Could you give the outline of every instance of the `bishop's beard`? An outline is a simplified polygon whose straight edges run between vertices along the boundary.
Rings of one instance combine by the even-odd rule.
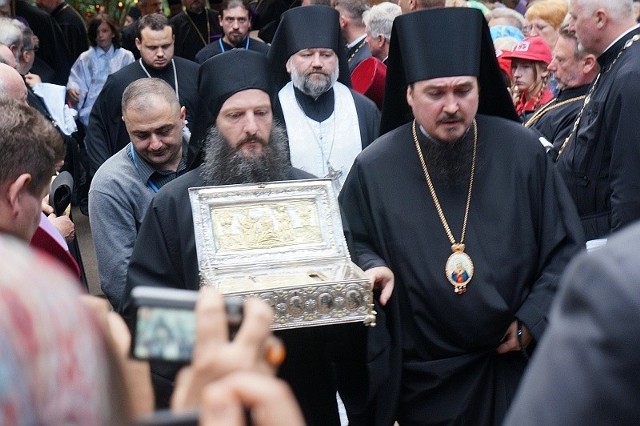
[[[435,180],[444,184],[448,187],[454,187],[469,184],[471,169],[471,165],[473,158],[473,133],[470,129],[459,139],[452,142],[445,142],[434,138],[426,133],[426,142],[420,144],[421,146],[430,176]]]
[[[254,157],[245,157],[240,150],[242,143],[233,149],[216,127],[210,127],[205,141],[205,158],[200,173],[206,186],[267,182],[286,180],[289,167],[288,149],[288,141],[285,129],[274,121],[269,141],[258,140],[263,146],[261,155]]]

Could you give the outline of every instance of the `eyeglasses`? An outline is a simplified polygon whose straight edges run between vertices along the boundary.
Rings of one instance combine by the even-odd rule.
[[[39,50],[39,46],[34,46],[34,47],[26,49],[23,50],[25,51],[30,51],[37,52]]]

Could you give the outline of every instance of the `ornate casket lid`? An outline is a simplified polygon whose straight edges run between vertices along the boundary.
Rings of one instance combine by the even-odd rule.
[[[193,216],[196,247],[200,272],[205,276],[231,268],[235,269],[247,266],[282,264],[292,264],[312,260],[348,259],[349,255],[344,236],[336,192],[330,179],[313,179],[252,184],[189,188],[189,194]]]

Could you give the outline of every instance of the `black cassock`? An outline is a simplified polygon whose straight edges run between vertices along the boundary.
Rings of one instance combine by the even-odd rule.
[[[589,103],[585,105],[579,127],[558,159],[557,164],[577,207],[587,239],[603,238],[640,218],[640,94],[640,42],[636,41],[623,51],[624,45],[635,36],[640,36],[640,28],[635,28],[617,41],[598,57],[601,73]]]
[[[184,10],[169,20],[175,31],[174,55],[178,56],[194,61],[198,51],[208,45],[213,40],[221,36],[221,29],[219,23],[218,14],[215,10],[206,9],[200,14],[195,14]]]
[[[371,410],[379,424],[391,424],[396,418],[402,425],[451,424],[500,424],[527,362],[519,351],[499,356],[495,351],[511,322],[517,318],[525,323],[537,342],[547,326],[547,315],[560,275],[568,261],[584,245],[578,218],[567,191],[533,132],[505,119],[479,115],[476,171],[465,238],[466,252],[474,262],[475,271],[464,295],[457,295],[445,275],[445,265],[452,251],[428,188],[408,124],[382,136],[357,157],[340,195],[341,207],[348,223],[347,235],[354,261],[366,270],[376,266],[388,266],[395,274],[394,294],[385,309],[377,307],[379,325],[370,331],[370,388],[377,398]],[[443,183],[432,177],[444,214],[456,239],[460,238],[469,184],[445,187]],[[427,139],[417,130],[424,145]]]
[[[279,376],[289,383],[303,411],[307,425],[340,425],[335,396],[338,385],[349,410],[358,410],[359,393],[364,390],[360,384],[363,377],[363,370],[357,368],[364,358],[365,326],[355,323],[346,325],[315,327],[307,329],[284,330],[276,333],[285,343],[287,354],[284,364],[279,368]],[[154,198],[141,225],[130,262],[122,305],[118,308],[130,325],[133,314],[130,297],[131,289],[137,286],[163,286],[175,288],[197,290],[200,285],[192,212],[187,189],[204,185],[198,168],[165,185]],[[153,362],[151,366],[157,407],[167,406],[173,387],[173,381],[178,369],[175,365]],[[291,167],[287,179],[306,179],[314,176]]]
[[[109,76],[92,109],[86,133],[85,142],[90,165],[91,174],[92,176],[102,163],[125,146],[130,140],[122,116],[121,102],[123,92],[130,83],[141,78],[147,77],[138,60]],[[178,83],[180,105],[186,107],[188,127],[192,128],[192,116],[197,104],[197,78],[198,64],[179,57],[174,57],[176,71]],[[175,90],[174,72],[171,63],[162,70],[155,70],[148,66],[145,66],[151,77],[160,78],[165,81]]]

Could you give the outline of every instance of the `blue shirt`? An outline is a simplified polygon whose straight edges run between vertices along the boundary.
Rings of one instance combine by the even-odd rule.
[[[86,127],[88,124],[89,116],[94,103],[105,83],[108,76],[134,61],[134,56],[130,51],[123,48],[115,49],[113,45],[105,52],[101,47],[92,47],[80,55],[72,67],[66,89],[73,88],[79,92],[79,101],[75,108],[78,110],[80,120]]]

